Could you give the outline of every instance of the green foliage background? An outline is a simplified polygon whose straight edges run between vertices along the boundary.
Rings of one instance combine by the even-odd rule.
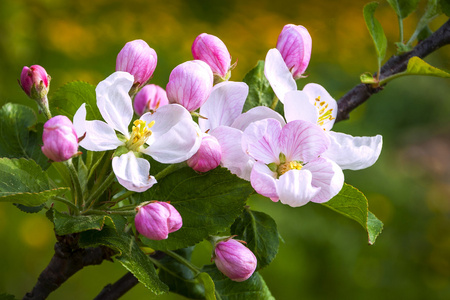
[[[371,168],[357,172],[345,171],[346,182],[358,188],[368,197],[370,208],[386,227],[374,246],[368,246],[366,234],[359,225],[319,205],[310,204],[296,209],[255,197],[250,203],[252,209],[269,213],[275,220],[284,240],[273,263],[260,271],[276,299],[448,299],[450,295],[450,153],[450,86],[448,80],[428,77],[412,77],[397,79],[351,114],[351,119],[335,125],[335,130],[357,135],[383,134],[384,144],[380,160]],[[16,82],[24,65],[41,64],[52,77],[50,96],[64,83],[75,80],[82,80],[95,85],[114,71],[116,55],[127,41],[139,38],[146,40],[159,56],[153,82],[165,86],[170,72],[176,65],[192,58],[190,48],[195,37],[203,32],[216,35],[224,41],[238,66],[232,73],[232,80],[240,81],[259,59],[263,59],[268,49],[275,47],[277,36],[286,23],[306,25],[313,38],[313,52],[307,78],[298,82],[300,87],[309,82],[319,82],[337,99],[358,82],[359,74],[377,69],[375,50],[363,19],[362,9],[366,1],[341,0],[303,1],[236,0],[222,1],[146,1],[88,0],[74,1],[52,0],[8,0],[0,2],[0,104],[18,102],[36,109],[35,104],[26,97]],[[39,274],[51,258],[55,240],[51,224],[43,213],[26,215],[8,202],[0,204],[0,291],[14,294],[19,298],[32,288]],[[119,263],[104,262],[101,266],[89,267],[76,274],[57,291],[49,299],[92,299],[107,284],[115,281],[126,272]],[[393,54],[398,40],[397,17],[386,1],[381,1],[375,15],[385,30],[389,43],[387,57]],[[174,295],[155,296],[140,284],[122,299],[183,299]],[[450,55],[447,46],[425,60],[444,70],[450,70]],[[209,263],[211,249],[207,243],[201,243],[193,254],[195,263]],[[405,19],[405,38],[411,35],[420,16],[414,13]],[[432,30],[437,29],[446,19],[442,17],[432,21]],[[419,12],[426,4],[421,0]]]

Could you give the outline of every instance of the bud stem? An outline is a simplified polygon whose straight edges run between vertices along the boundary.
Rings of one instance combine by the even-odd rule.
[[[47,119],[48,120],[52,118],[52,116],[48,106],[48,99],[46,95],[39,101],[37,101],[40,113],[41,111]]]
[[[200,273],[201,273],[200,269],[189,261],[184,258],[176,253],[172,251],[168,250],[164,251],[161,251],[173,258],[180,263],[183,264],[189,268],[194,274],[194,276],[196,276]]]
[[[89,206],[82,212],[84,213],[89,210],[94,203],[97,198],[112,184],[115,178],[115,176],[114,172],[111,172],[108,176],[96,190],[90,195],[86,201],[85,206]]]
[[[78,174],[73,164],[72,159],[68,159],[65,163],[69,171],[72,182],[75,192],[74,203],[78,208],[79,210],[83,205],[83,197],[81,187],[78,176]]]

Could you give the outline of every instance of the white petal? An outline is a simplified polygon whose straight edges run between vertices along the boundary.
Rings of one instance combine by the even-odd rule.
[[[114,157],[112,161],[112,167],[117,179],[119,183],[127,189],[131,191],[140,192],[144,192],[157,182],[155,178],[149,175],[150,167],[150,163],[146,160],[142,158],[137,158],[134,153],[131,151],[118,157]]]
[[[337,114],[337,103],[326,90],[326,89],[318,84],[313,83],[309,83],[301,90],[307,94],[311,103],[313,104],[317,102],[316,107],[319,111],[323,108],[326,106],[328,107],[324,111],[331,109],[332,120],[325,121],[323,125],[321,125],[326,131],[331,130],[334,124]],[[325,104],[321,106],[320,105],[323,101]],[[320,112],[319,112],[319,119],[321,114]]]
[[[310,171],[302,169],[303,170],[291,170],[280,176],[277,182],[277,189],[280,200],[283,204],[286,204],[292,207],[298,207],[304,205],[313,199],[320,190],[320,188],[312,186],[312,175]]]
[[[355,137],[346,134],[330,131],[329,134],[331,144],[327,151],[322,156],[334,161],[343,169],[358,170],[366,168],[374,164],[377,160],[380,154],[382,147],[382,136],[378,135],[371,137]]]
[[[76,133],[78,138],[82,137],[85,133],[86,131],[85,127],[86,117],[86,107],[85,109],[86,104],[84,102],[80,107],[75,114],[73,118],[73,124],[75,128]]]
[[[260,162],[255,162],[251,174],[251,184],[255,191],[263,196],[268,197],[272,199],[272,201],[278,201],[278,197],[276,183],[276,178],[275,180],[276,173],[272,171],[264,164]]]
[[[287,93],[286,93],[284,101],[284,111],[287,122],[290,122],[294,120],[303,120],[308,121],[316,125],[318,121],[318,111],[314,105],[315,104],[310,103],[309,98],[307,94],[301,91],[292,91]]]
[[[309,170],[312,174],[312,186],[320,188],[319,192],[311,201],[318,203],[326,202],[332,198],[339,193],[342,188],[344,181],[344,175],[341,168],[337,164],[330,160],[324,158],[320,158],[316,160],[305,165],[302,170]]]
[[[220,126],[209,133],[217,138],[221,147],[222,151],[222,156],[221,165],[229,170],[233,174],[237,175],[239,177],[248,181],[250,180],[250,175],[254,162],[254,160],[242,150],[241,142],[242,138],[243,132],[234,128],[224,126]]]
[[[282,57],[280,52],[275,48],[269,50],[266,56],[264,72],[265,75],[276,95],[281,102],[284,103],[284,97],[287,92],[297,90],[297,86],[295,81],[292,75],[284,61]]]
[[[86,136],[79,144],[84,148],[91,151],[101,151],[112,150],[124,144],[118,139],[114,129],[104,122],[102,121],[95,120],[93,121],[85,121]]]
[[[257,121],[270,118],[278,121],[283,126],[286,124],[283,117],[277,112],[273,110],[268,107],[262,106],[257,106],[242,114],[235,120],[231,126],[232,127],[243,131],[247,128],[249,124]]]
[[[130,74],[126,72],[115,72],[107,78],[99,83],[96,88],[97,105],[102,116],[107,123],[113,128],[122,133],[125,137],[129,138],[128,127],[132,119],[133,115],[132,101],[128,93],[132,86],[135,78]]]
[[[217,84],[213,89],[207,101],[202,106],[200,109],[200,115],[208,119],[199,118],[199,125],[203,132],[214,129],[221,125],[230,126],[233,122],[242,112],[243,107],[248,94],[249,89],[247,84],[243,82],[230,82],[228,81]]]
[[[146,113],[140,118],[148,123],[152,121],[156,121],[154,125],[151,129],[153,133],[147,142],[150,146],[140,151],[151,156],[156,160],[162,163],[178,163],[186,160],[196,153],[200,146],[201,142],[201,132],[197,124],[193,121],[191,116],[185,108],[176,104],[171,105],[167,105],[160,107],[154,114]]]

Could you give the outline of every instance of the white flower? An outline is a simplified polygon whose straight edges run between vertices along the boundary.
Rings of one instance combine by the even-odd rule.
[[[198,150],[201,140],[199,128],[187,110],[181,106],[176,104],[166,105],[159,108],[154,114],[148,113],[142,115],[140,119],[134,121],[131,133],[127,130],[133,117],[132,101],[128,93],[134,82],[133,76],[125,72],[115,72],[96,86],[97,105],[105,122],[97,120],[86,121],[86,108],[84,104],[79,108],[74,117],[74,124],[78,137],[85,135],[79,146],[91,151],[102,151],[118,149],[116,153],[120,156],[115,156],[112,161],[113,170],[119,183],[129,190],[139,192],[143,192],[152,186],[157,181],[154,177],[149,175],[150,163],[142,157],[141,153],[148,155],[159,162],[168,164],[181,162],[187,160]]]

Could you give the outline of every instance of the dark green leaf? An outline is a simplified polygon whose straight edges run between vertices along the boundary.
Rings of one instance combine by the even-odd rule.
[[[430,26],[425,26],[419,33],[417,37],[417,40],[420,41],[424,40],[430,36],[431,36],[433,32],[431,30],[429,27]],[[411,48],[410,50],[412,50]]]
[[[370,245],[374,244],[376,239],[383,229],[383,223],[374,216],[368,209],[368,202],[364,194],[355,188],[345,183],[342,189],[331,201],[321,204],[345,216],[358,222],[368,233],[368,240]]]
[[[247,241],[247,246],[256,256],[258,263],[257,269],[260,269],[270,264],[277,254],[279,245],[279,236],[276,223],[270,216],[264,213],[250,210],[246,208],[231,227],[231,234],[237,235],[236,239]]]
[[[16,297],[12,295],[4,293],[3,293],[1,294],[0,295],[0,300],[16,300]]]
[[[217,269],[215,265],[208,265],[203,267],[202,271],[206,272],[210,275],[213,280],[215,285],[216,293],[220,295],[220,300],[245,300],[249,299],[270,300],[275,299],[271,294],[265,282],[260,274],[256,271],[248,280],[241,282],[236,282],[232,281],[224,275]]]
[[[370,34],[374,42],[377,54],[378,60],[378,66],[381,67],[381,62],[384,58],[386,54],[387,42],[386,36],[380,23],[375,19],[374,14],[378,4],[377,2],[372,2],[365,5],[363,12],[365,21]]]
[[[37,119],[35,112],[29,107],[17,104],[7,103],[0,110],[0,157],[33,159],[45,170],[50,166],[49,159],[41,152],[42,138],[42,124],[36,125]]]
[[[101,231],[105,224],[109,223],[119,232],[123,231],[127,220],[123,217],[118,215],[90,215],[72,216],[58,212],[57,210],[51,209],[47,212],[47,216],[53,223],[55,228],[55,232],[59,235],[65,235],[94,229]]]
[[[95,230],[86,231],[81,233],[81,237],[79,243],[81,247],[93,247],[103,245],[111,248],[117,251],[119,256],[114,257],[142,283],[155,294],[162,294],[168,291],[168,287],[159,279],[153,264],[147,255],[144,254],[136,243],[133,236],[122,232],[118,232],[113,228],[106,226],[101,231]]]
[[[264,61],[258,61],[257,65],[248,73],[246,75],[243,80],[249,87],[249,93],[245,103],[243,111],[247,111],[252,108],[258,106],[271,106],[275,95],[269,83],[264,74]]]
[[[77,81],[66,84],[58,89],[53,95],[49,102],[51,111],[53,115],[64,115],[73,120],[74,115],[80,106],[84,103],[86,104],[87,119],[103,120],[96,104],[96,98],[95,87],[88,83]]]
[[[224,168],[217,168],[207,173],[199,174],[189,168],[183,168],[163,178],[154,187],[139,195],[138,199],[142,202],[151,200],[168,201],[178,210],[183,219],[183,225],[181,229],[170,234],[168,240],[154,241],[143,238],[144,243],[154,249],[160,250],[185,248],[196,244],[210,235],[214,235],[229,228],[236,218],[241,212],[247,199],[253,190],[249,182],[240,179]]]
[[[37,206],[25,206],[21,204],[15,203],[13,204],[20,210],[27,213],[36,213],[40,211],[44,208],[44,204]]]
[[[395,11],[398,16],[402,19],[406,18],[411,13],[416,10],[417,6],[418,6],[419,0],[386,0]]]
[[[440,0],[440,5],[443,13],[448,17],[450,17],[450,0]]]
[[[65,192],[69,189],[63,188],[50,189],[49,180],[47,174],[33,160],[21,159],[0,158],[0,202],[11,202],[21,204],[27,206],[38,206],[55,196]]]

